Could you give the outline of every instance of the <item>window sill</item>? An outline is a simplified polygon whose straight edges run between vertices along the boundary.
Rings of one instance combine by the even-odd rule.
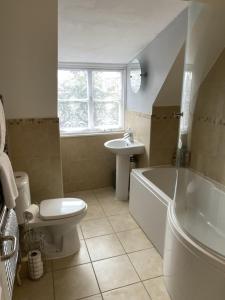
[[[88,136],[86,137],[90,136],[94,136],[109,135],[123,134],[124,133],[124,129],[120,129],[122,130],[108,131],[91,132],[72,133],[62,133],[61,131],[60,136],[60,138],[68,138],[73,137]]]

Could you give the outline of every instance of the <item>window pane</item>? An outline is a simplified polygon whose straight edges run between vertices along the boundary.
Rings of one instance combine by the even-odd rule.
[[[94,105],[94,125],[95,127],[99,127],[112,128],[119,127],[119,103],[113,102],[95,102]]]
[[[58,111],[60,123],[60,129],[64,131],[69,131],[72,129],[81,130],[88,127],[88,103],[86,102],[82,102],[62,101],[64,102],[59,102],[58,107]]]
[[[88,98],[88,76],[87,71],[81,70],[58,70],[58,99],[61,100],[72,100],[79,99],[79,100]]]
[[[92,75],[93,77],[93,98],[94,100],[115,101],[121,101],[122,95],[122,76],[121,72],[115,71],[93,71]]]

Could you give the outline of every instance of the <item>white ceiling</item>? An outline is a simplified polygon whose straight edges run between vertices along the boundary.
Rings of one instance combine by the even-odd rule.
[[[59,62],[114,63],[128,63],[138,53],[154,39],[158,33],[164,29],[187,5],[184,1],[178,0],[59,0]]]

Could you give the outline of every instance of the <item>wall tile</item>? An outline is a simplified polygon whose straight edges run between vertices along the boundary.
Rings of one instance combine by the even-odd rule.
[[[153,114],[151,120],[151,133],[150,156],[150,165],[152,166],[156,165],[171,164],[175,152],[176,152],[178,136],[179,124],[179,118],[174,117],[174,113],[180,112],[180,106],[162,106],[160,107],[153,107]]]
[[[81,190],[95,189],[113,185],[113,173],[115,172],[116,164],[116,158],[114,154],[110,153],[104,146],[105,142],[111,139],[120,138],[123,134],[107,134],[105,135],[79,136],[71,137],[65,137],[61,138],[62,160],[64,190],[64,192],[68,193]]]
[[[19,119],[7,120],[7,126],[8,134],[7,139],[9,151],[9,155],[12,161],[14,171],[24,171],[28,173],[30,181],[30,183],[32,202],[39,202],[43,199],[57,197],[62,197],[63,193],[61,158],[60,149],[59,126],[57,117],[50,119]]]
[[[125,118],[125,124],[126,128],[130,128],[132,129],[134,134],[134,138],[141,142],[145,145],[145,153],[141,155],[137,156],[138,163],[138,167],[145,167],[149,166],[150,156],[150,138],[151,120],[151,116],[148,114],[141,113],[130,111],[126,111]]]
[[[224,83],[225,73],[225,50],[224,50],[200,87],[195,108],[192,128],[191,137],[191,167],[211,178],[225,185],[225,101],[224,103],[225,95],[225,87]]]

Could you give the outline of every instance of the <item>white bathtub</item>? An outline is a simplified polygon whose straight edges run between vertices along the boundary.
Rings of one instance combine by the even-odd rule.
[[[166,168],[133,169],[131,173],[130,194],[129,208],[131,213],[137,222],[158,250],[161,255],[163,256],[167,209],[169,204],[173,198],[176,179],[176,168]]]
[[[132,171],[131,177],[130,200],[130,212],[157,248],[164,257],[164,275],[167,288],[172,300],[225,300],[225,187],[214,182],[188,169],[162,168],[153,168],[151,169],[137,169]]]
[[[179,169],[177,172],[177,178],[174,201],[170,204],[168,212],[165,248],[164,253],[164,272],[167,288],[172,300],[225,300],[225,191],[224,187],[187,169]]]

